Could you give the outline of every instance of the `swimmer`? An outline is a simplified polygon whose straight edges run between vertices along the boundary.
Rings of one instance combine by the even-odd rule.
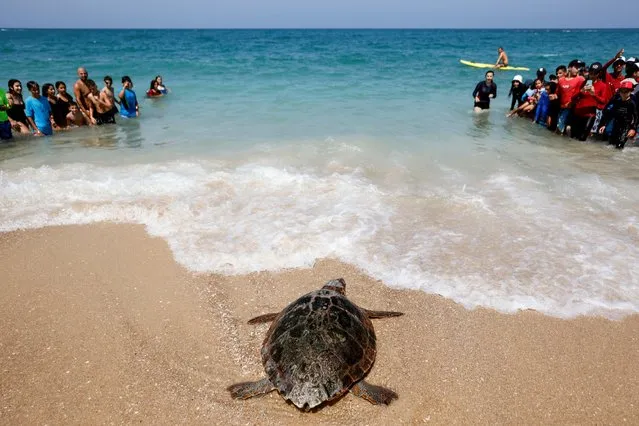
[[[115,105],[115,103],[119,103],[119,99],[116,98],[114,93],[113,82],[111,76],[107,75],[103,79],[105,86],[101,91],[101,97],[103,93],[106,97],[108,97]],[[115,106],[114,104],[114,108],[116,108]]]
[[[73,101],[73,99],[71,95],[67,93],[66,88],[66,84],[62,81],[57,81],[55,85],[57,92],[56,98],[57,102],[56,108],[53,109],[54,120],[59,127],[62,128],[67,126],[67,121],[66,116],[69,111],[69,103]]]
[[[168,94],[169,90],[164,84],[163,86],[163,79],[161,75],[157,75],[155,78],[155,79],[158,83],[158,85],[157,89],[163,94]]]
[[[118,95],[121,105],[120,113],[121,117],[126,118],[134,118],[140,116],[138,101],[135,93],[133,90],[133,84],[131,78],[128,76],[122,76],[122,88]]]
[[[150,83],[150,87],[146,94],[147,94],[148,97],[160,97],[164,95],[160,89],[159,90],[160,84],[157,79],[153,79]]]
[[[498,68],[507,67],[508,65],[508,57],[503,47],[499,47],[498,50],[498,57],[495,65],[494,68]]]
[[[85,114],[80,110],[75,102],[71,101],[69,104],[69,112],[66,117],[67,119],[67,126],[72,127],[77,127],[82,126],[89,125],[89,121]]]
[[[76,98],[77,105],[84,114],[90,117],[90,109],[91,105],[88,96],[91,93],[86,83],[88,79],[88,71],[83,67],[78,67],[77,73],[79,78],[74,85],[74,94]],[[94,120],[92,119],[93,124],[96,124]]]
[[[0,141],[13,139],[11,128],[12,129],[10,121],[6,111],[9,109],[9,102],[5,92],[3,89],[0,89]]]
[[[25,100],[25,112],[28,121],[33,131],[33,136],[49,136],[53,134],[52,120],[53,120],[49,103],[46,97],[41,96],[39,84],[34,81],[30,81],[26,84],[28,89],[31,94],[31,96]]]
[[[8,88],[7,97],[9,104],[9,108],[7,112],[12,129],[18,133],[27,135],[31,133],[25,113],[25,105],[22,93],[23,89],[20,81],[15,79],[10,79],[8,82]]]
[[[488,110],[490,107],[490,99],[496,97],[497,93],[497,87],[493,80],[494,76],[494,72],[490,70],[485,73],[485,80],[478,83],[475,88],[472,95],[475,101],[474,106],[474,112],[480,112],[484,110]]]

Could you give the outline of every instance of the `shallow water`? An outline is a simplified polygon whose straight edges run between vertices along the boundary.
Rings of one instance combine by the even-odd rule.
[[[496,57],[496,46],[505,44],[512,65],[553,68],[574,58],[603,61],[616,53],[620,39],[637,46],[639,30],[562,31],[344,30],[181,30],[8,30],[0,33],[6,65],[0,69],[0,82],[13,78],[50,83],[62,78],[71,87],[77,65],[87,66],[91,77],[131,75],[141,103],[142,117],[109,127],[77,129],[44,139],[20,139],[0,147],[0,231],[105,220],[140,223],[169,242],[177,260],[192,270],[234,274],[258,270],[311,266],[316,258],[334,257],[356,265],[391,286],[442,294],[468,306],[488,306],[509,313],[526,307],[562,317],[599,313],[614,318],[639,310],[639,228],[638,219],[639,147],[619,152],[597,143],[583,143],[555,137],[525,121],[506,119],[507,89],[515,72],[497,73],[498,95],[489,114],[473,115],[471,92],[484,71],[459,65],[460,58],[489,63]],[[160,73],[173,92],[165,99],[143,99],[150,79]],[[54,55],[60,45],[81,37],[92,41],[87,50],[60,57]],[[587,38],[589,43],[574,43],[575,37]]]

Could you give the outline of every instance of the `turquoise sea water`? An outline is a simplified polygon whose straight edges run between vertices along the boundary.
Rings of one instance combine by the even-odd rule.
[[[627,56],[639,56],[639,30],[4,30],[0,31],[0,83],[12,78],[42,83],[63,80],[71,87],[77,66],[85,66],[98,84],[107,73],[117,82],[125,74],[133,77],[143,116],[110,127],[77,129],[44,139],[20,139],[0,147],[0,231],[105,220],[145,224],[151,233],[167,239],[177,260],[192,270],[231,273],[309,266],[318,258],[334,257],[353,264],[391,286],[442,294],[470,307],[487,306],[509,313],[526,307],[563,317],[594,313],[614,317],[639,311],[639,191],[639,148],[631,147],[619,152],[597,143],[581,143],[553,136],[523,120],[505,118],[508,87],[515,72],[497,72],[498,95],[489,114],[473,115],[471,92],[485,71],[459,65],[459,59],[494,62],[498,45],[506,48],[512,65],[531,67],[523,76],[530,79],[539,65],[550,70],[575,58],[604,62],[625,46]],[[154,75],[161,74],[172,92],[167,98],[150,100],[142,97]]]

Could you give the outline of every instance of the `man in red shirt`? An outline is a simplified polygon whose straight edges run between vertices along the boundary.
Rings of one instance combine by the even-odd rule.
[[[593,128],[595,133],[598,130],[596,126],[600,120],[602,111],[611,97],[608,83],[602,82],[600,77],[602,70],[602,65],[596,61],[589,67],[588,74],[591,80],[588,80],[578,94],[573,98],[574,106],[572,111],[571,126],[571,136],[584,142],[590,134]]]
[[[609,61],[603,65],[604,72],[601,77],[604,81],[610,85],[612,94],[613,95],[618,91],[621,81],[625,78],[624,75],[623,70],[626,62],[624,56],[623,58],[624,49],[622,49]],[[611,64],[613,67],[613,72],[609,73],[606,71]]]
[[[569,124],[570,114],[574,99],[581,89],[585,81],[583,77],[578,75],[579,73],[579,69],[584,65],[583,62],[575,59],[568,64],[568,72],[566,76],[559,79],[558,89],[558,93],[560,108],[557,125],[557,129],[559,133],[570,132]]]

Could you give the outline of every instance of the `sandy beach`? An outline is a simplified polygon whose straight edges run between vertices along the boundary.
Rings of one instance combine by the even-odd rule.
[[[148,236],[142,226],[103,223],[85,226],[54,227],[0,234],[0,424],[104,424],[108,423],[187,424],[639,424],[639,315],[612,322],[602,318],[556,319],[530,310],[507,316],[488,309],[469,310],[445,298],[416,291],[393,290],[351,266],[334,260],[319,260],[313,268],[239,276],[195,275],[176,264],[165,240]],[[232,401],[225,388],[234,382],[260,379],[264,374],[258,354],[267,326],[248,326],[245,321],[256,315],[279,310],[296,298],[337,276],[346,279],[349,299],[368,309],[404,311],[405,316],[374,321],[378,340],[378,358],[368,377],[370,382],[394,389],[400,398],[388,407],[374,406],[350,394],[314,413],[302,413],[275,393],[245,401]]]

